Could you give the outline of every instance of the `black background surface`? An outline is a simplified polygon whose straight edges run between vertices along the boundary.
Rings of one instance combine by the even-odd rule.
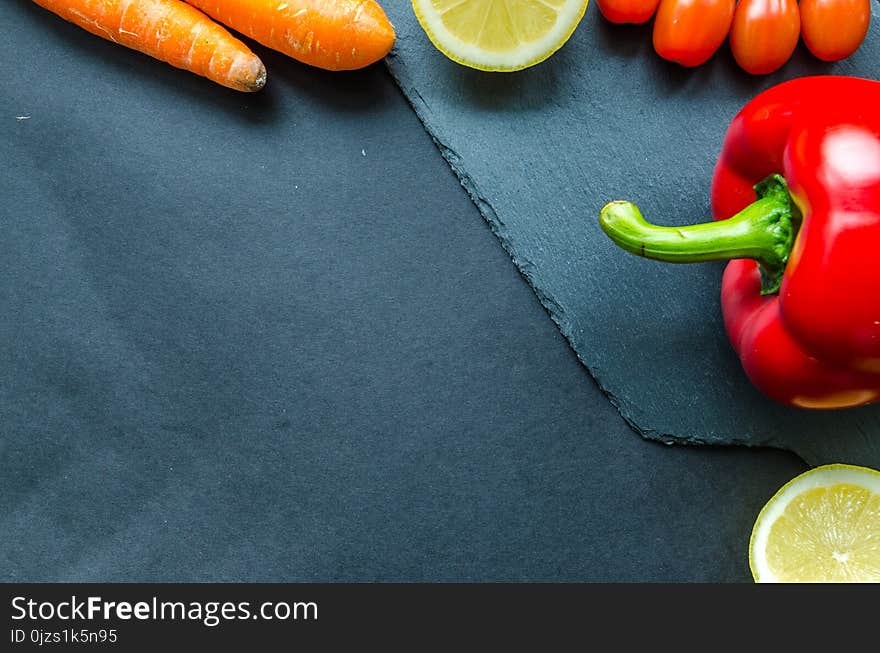
[[[674,448],[643,442],[623,421],[586,374],[456,180],[382,66],[347,75],[319,72],[255,46],[269,69],[269,86],[259,95],[240,95],[94,37],[23,0],[0,6],[0,225],[0,579],[10,581],[277,581],[391,580],[746,581],[748,532],[764,500],[805,466],[793,456],[774,451]]]

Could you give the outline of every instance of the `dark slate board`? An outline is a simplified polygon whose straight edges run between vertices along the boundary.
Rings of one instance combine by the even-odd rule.
[[[840,461],[880,467],[880,406],[824,413],[785,408],[764,398],[749,383],[724,334],[718,299],[722,264],[672,266],[646,261],[617,250],[600,232],[596,220],[600,208],[611,199],[628,198],[639,204],[648,218],[668,225],[708,219],[710,177],[729,120],[756,93],[784,80],[816,73],[880,77],[880,17],[875,7],[870,35],[860,51],[844,63],[826,64],[816,60],[801,46],[784,70],[769,77],[753,77],[739,71],[726,45],[706,66],[690,71],[663,61],[652,52],[650,26],[611,26],[592,5],[574,36],[554,57],[534,68],[514,74],[484,74],[451,63],[431,46],[406,2],[389,7],[399,40],[388,66],[429,132],[492,228],[580,358],[626,420],[645,437],[671,443],[766,445],[792,450],[812,464]]]

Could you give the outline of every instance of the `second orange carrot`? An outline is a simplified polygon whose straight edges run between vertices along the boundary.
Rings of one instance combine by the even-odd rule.
[[[390,51],[395,39],[394,29],[379,4],[374,0],[186,0],[213,18],[264,45],[284,53],[304,63],[330,70],[348,70],[361,68],[380,60]]]

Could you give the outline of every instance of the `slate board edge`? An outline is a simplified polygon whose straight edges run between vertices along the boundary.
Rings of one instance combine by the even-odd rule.
[[[481,195],[475,182],[464,168],[460,158],[455,151],[444,143],[425,115],[430,109],[408,77],[405,65],[397,58],[395,49],[385,58],[385,65],[407,102],[412,108],[422,125],[496,237],[565,339],[569,346],[598,388],[630,428],[644,439],[671,445],[727,447],[738,446],[779,449],[792,453],[809,463],[804,457],[773,441],[754,438],[736,438],[722,444],[705,440],[697,436],[680,436],[643,427],[628,413],[627,404],[607,388],[590,364],[572,344],[571,325],[565,314],[563,306],[550,295],[538,286],[528,270],[530,264],[519,256],[514,245],[506,234],[504,223],[495,210],[490,201]]]

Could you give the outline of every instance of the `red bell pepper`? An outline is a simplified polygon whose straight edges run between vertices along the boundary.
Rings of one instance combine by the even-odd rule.
[[[776,401],[804,408],[845,408],[873,402],[880,398],[880,82],[844,77],[810,77],[783,83],[759,95],[736,116],[728,131],[712,180],[712,210],[716,222],[684,227],[660,227],[646,223],[635,204],[614,201],[601,210],[600,225],[613,241],[628,251],[657,260],[675,262],[730,260],[723,275],[721,298],[727,334],[754,386]]]

